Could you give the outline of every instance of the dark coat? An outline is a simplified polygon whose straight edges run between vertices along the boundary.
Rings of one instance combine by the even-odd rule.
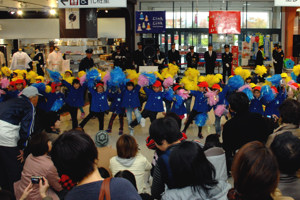
[[[260,50],[257,52],[256,59],[256,66],[259,65],[263,65],[264,58],[262,52]]]
[[[173,63],[175,60],[176,64],[177,66],[180,62],[180,55],[178,50],[175,50],[174,52],[171,50],[169,50],[168,53],[168,57],[169,63]]]
[[[89,59],[86,57],[82,59],[79,65],[79,71],[86,71],[93,67],[94,66],[94,62],[92,58],[90,59]]]
[[[214,74],[215,63],[217,58],[217,56],[216,52],[212,51],[212,56],[209,55],[209,51],[206,51],[204,55],[205,63],[206,70],[206,74]]]
[[[186,58],[187,64],[188,62],[187,66],[193,68],[197,68],[199,60],[199,54],[195,52],[194,51],[193,56],[191,52],[189,52],[188,54],[187,52]]]

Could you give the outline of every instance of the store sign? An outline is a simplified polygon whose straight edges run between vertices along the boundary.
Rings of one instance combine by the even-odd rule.
[[[290,7],[300,7],[300,0],[275,0],[275,6]]]
[[[58,0],[58,7],[61,8],[116,8],[127,7],[127,0]]]
[[[136,14],[136,33],[165,33],[166,29],[166,12],[164,11],[137,11]]]
[[[233,67],[238,67],[239,65],[239,47],[237,46],[232,46],[231,51],[232,49],[233,59],[232,63]]]
[[[209,14],[209,33],[212,34],[240,34],[241,32],[241,15],[240,11],[210,11]]]

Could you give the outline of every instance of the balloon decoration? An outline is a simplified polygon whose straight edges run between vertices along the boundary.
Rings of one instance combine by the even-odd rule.
[[[288,69],[293,69],[294,67],[295,62],[293,60],[289,59],[285,59],[284,62],[284,66]]]

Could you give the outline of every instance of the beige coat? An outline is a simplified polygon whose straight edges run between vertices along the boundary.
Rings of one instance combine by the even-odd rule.
[[[300,139],[300,131],[299,126],[292,124],[283,124],[273,132],[268,138],[266,145],[268,147],[270,147],[276,136],[281,134],[285,132],[292,132],[292,134],[296,136]]]

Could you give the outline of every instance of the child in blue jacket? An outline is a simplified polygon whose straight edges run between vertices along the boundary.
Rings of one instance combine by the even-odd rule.
[[[195,98],[195,102],[192,110],[189,116],[184,128],[182,132],[186,133],[186,129],[187,130],[189,126],[197,115],[202,113],[206,113],[210,110],[209,106],[207,102],[207,97],[204,96],[206,89],[208,86],[207,82],[202,82],[198,84],[199,90],[200,91],[190,91],[190,94],[194,96]],[[202,127],[198,126],[198,136],[200,139],[203,138],[202,133]]]
[[[177,101],[176,103],[176,96],[175,99],[173,99],[173,103],[174,102],[171,109],[171,112],[175,113],[180,119],[181,121],[184,117],[184,116],[187,112],[187,110],[185,104],[185,100],[182,100],[181,104],[179,106]],[[181,89],[184,89],[179,85],[175,85],[173,88],[173,90],[176,94],[177,95],[178,91]]]
[[[253,113],[258,113],[262,115],[264,115],[262,99],[261,98],[261,87],[257,86],[253,88],[253,94],[254,98],[251,100],[250,104],[249,111]]]
[[[72,121],[72,128],[74,129],[78,127],[78,122],[77,118],[78,108],[82,107],[84,104],[84,96],[86,88],[86,84],[80,85],[80,81],[78,79],[74,79],[72,83],[72,85],[67,82],[64,80],[62,80],[62,84],[66,86],[68,88],[69,92],[65,100],[66,104],[64,108],[62,110],[70,113]]]
[[[134,86],[134,83],[132,82],[128,82],[127,81],[126,86],[122,91],[122,108],[126,109],[125,110],[128,123],[128,127],[132,121],[132,112],[134,112],[137,122],[140,123],[141,119],[141,114],[139,110],[140,104],[139,96],[139,92],[141,88],[139,85]],[[133,135],[133,129],[130,129],[130,134]]]
[[[264,116],[270,118],[278,119],[280,117],[279,110],[280,105],[281,105],[286,98],[287,94],[284,87],[281,88],[278,93],[278,91],[277,88],[273,86],[274,87],[271,87],[273,91],[274,91],[276,95],[275,99],[269,102],[265,101],[262,97],[263,101],[263,103],[266,107],[265,106],[265,111]]]
[[[141,114],[142,117],[141,122],[142,127],[146,126],[144,124],[146,118],[149,117],[151,122],[152,122],[155,120],[158,113],[159,112],[163,112],[164,110],[163,103],[163,99],[165,95],[165,93],[163,92],[161,92],[161,82],[157,80],[152,86],[152,89],[151,89],[144,87],[144,90],[148,98],[148,99],[144,108],[144,109]],[[130,128],[132,129],[139,124],[138,120],[136,119],[130,123]]]
[[[85,124],[94,116],[98,118],[99,124],[99,130],[103,130],[104,126],[104,117],[105,113],[109,108],[107,99],[108,91],[104,91],[104,87],[103,83],[98,83],[96,86],[96,90],[93,88],[89,87],[88,89],[90,92],[92,96],[91,105],[90,103],[91,109],[91,111],[90,112],[84,120],[80,123],[80,127],[83,128],[84,128]]]
[[[112,128],[114,120],[115,120],[116,116],[119,116],[120,127],[119,130],[119,135],[121,135],[123,134],[124,118],[124,108],[122,108],[122,93],[119,87],[118,89],[117,87],[116,91],[113,91],[109,90],[108,97],[112,99],[112,101],[109,109],[112,113],[109,123],[108,128],[106,131],[109,133],[111,133]]]

